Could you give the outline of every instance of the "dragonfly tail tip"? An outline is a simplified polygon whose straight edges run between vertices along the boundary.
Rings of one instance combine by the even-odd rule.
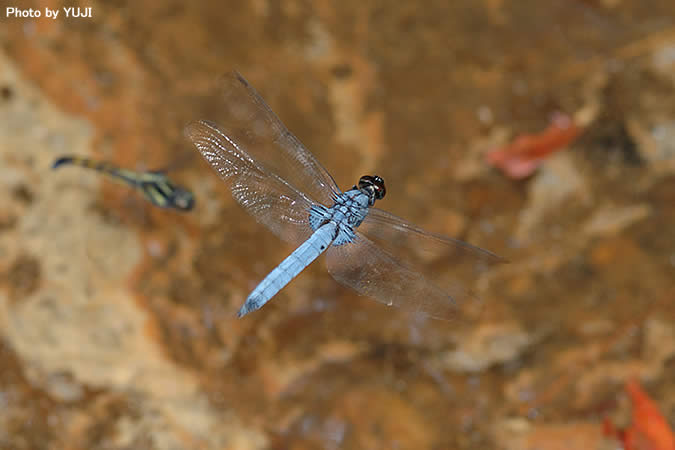
[[[244,304],[237,313],[237,318],[241,318],[246,315],[250,311],[246,304]]]
[[[258,310],[266,302],[260,302],[254,297],[249,297],[244,303],[236,315],[240,318],[249,313]]]
[[[60,157],[55,160],[52,164],[52,169],[55,169],[65,164],[69,163],[74,159],[71,157],[66,157],[68,156],[64,157]]]

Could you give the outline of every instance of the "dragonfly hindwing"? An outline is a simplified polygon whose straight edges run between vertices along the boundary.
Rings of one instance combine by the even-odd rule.
[[[349,225],[340,224],[337,235],[332,244],[334,246],[338,246],[349,243],[353,242],[356,238],[355,232],[353,230]]]
[[[331,218],[330,210],[324,206],[315,204],[311,206],[310,210],[309,221],[310,226],[314,232],[315,231],[328,220]]]

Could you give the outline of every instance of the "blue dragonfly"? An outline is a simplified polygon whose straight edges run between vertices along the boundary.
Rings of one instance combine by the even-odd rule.
[[[466,286],[467,279],[504,260],[490,252],[455,239],[426,231],[373,205],[386,195],[384,180],[376,175],[361,176],[357,185],[345,192],[341,191],[330,174],[290,131],[282,123],[252,86],[236,71],[221,78],[220,85],[226,108],[223,126],[204,120],[196,121],[186,127],[185,133],[206,160],[229,186],[233,197],[253,218],[279,237],[297,248],[262,280],[250,294],[238,312],[239,317],[262,307],[305,268],[325,251],[327,270],[337,282],[388,305],[442,319],[452,319],[461,303],[477,298]],[[440,261],[454,270],[435,276],[426,270],[430,261]]]

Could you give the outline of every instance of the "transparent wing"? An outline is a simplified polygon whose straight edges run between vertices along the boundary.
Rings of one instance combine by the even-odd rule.
[[[471,287],[479,275],[492,266],[507,261],[489,252],[461,241],[441,235],[427,232],[398,217],[376,208],[371,208],[367,217],[358,229],[356,241],[350,244],[329,248],[327,255],[328,270],[337,281],[383,303],[396,306],[408,311],[419,312],[441,319],[452,319],[458,308],[463,302],[478,299]]]
[[[373,298],[388,305],[396,306],[408,311],[421,312],[433,317],[444,319],[451,319],[457,311],[456,302],[463,299],[467,294],[462,291],[454,292],[454,296],[450,293],[446,293],[421,274],[402,265],[393,257],[384,251],[357,230],[355,241],[349,244],[328,248],[326,262],[329,272],[336,281],[355,290],[359,293]]]
[[[219,124],[221,129],[230,141],[254,160],[261,167],[277,175],[297,190],[304,193],[311,200],[322,203],[328,206],[332,205],[332,196],[341,192],[335,182],[327,171],[291,132],[283,124],[253,87],[238,72],[232,72],[223,76],[220,81],[220,87],[224,103],[223,120]]]
[[[280,177],[261,166],[235,141],[218,128],[216,124],[206,121],[200,121],[187,125],[185,132],[204,157],[225,181],[229,184],[233,197],[242,206],[260,223],[264,225],[282,239],[297,246],[305,241],[312,233],[309,223],[309,210],[313,202]]]
[[[470,270],[480,272],[492,265],[506,262],[506,260],[487,250],[444,235],[426,231],[402,218],[383,210],[376,208],[370,208],[367,216],[359,227],[360,231],[392,254],[400,257],[417,266],[422,266],[438,258],[444,258],[445,268],[449,265],[465,267]]]

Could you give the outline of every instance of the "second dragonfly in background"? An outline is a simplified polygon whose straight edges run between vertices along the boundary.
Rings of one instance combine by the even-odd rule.
[[[154,205],[163,208],[174,209],[181,211],[189,211],[194,207],[195,201],[194,196],[189,190],[177,185],[170,180],[164,171],[133,171],[115,166],[109,163],[76,156],[63,156],[54,161],[51,167],[55,169],[65,165],[74,165],[98,171],[107,175],[117,181],[132,187],[141,192],[145,199]]]

